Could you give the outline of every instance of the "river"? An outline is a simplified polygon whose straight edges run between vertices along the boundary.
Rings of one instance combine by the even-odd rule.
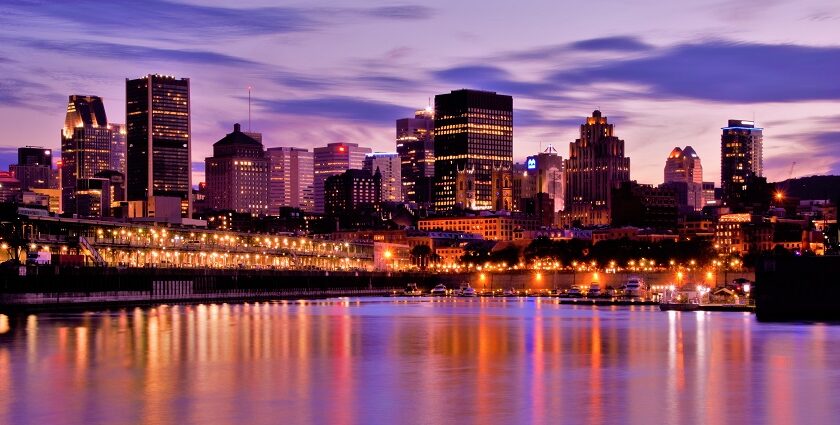
[[[434,299],[366,298],[268,303],[162,306],[154,308],[0,317],[0,424],[445,424],[565,424],[641,423],[645,424],[804,423],[837,423],[840,412],[840,327],[816,324],[762,324],[748,313],[662,312],[653,307],[602,307],[559,305],[548,299]]]

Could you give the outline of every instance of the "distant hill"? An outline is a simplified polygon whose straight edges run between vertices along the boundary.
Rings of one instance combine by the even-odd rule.
[[[837,202],[840,198],[840,176],[829,175],[827,176],[814,176],[790,179],[775,183],[777,189],[783,190],[787,196],[803,199],[829,199]]]

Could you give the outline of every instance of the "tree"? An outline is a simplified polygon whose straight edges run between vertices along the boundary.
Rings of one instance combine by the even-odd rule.
[[[421,269],[425,270],[428,265],[428,261],[430,257],[433,253],[432,249],[428,245],[420,244],[413,247],[411,251],[411,256],[416,259],[416,262]]]

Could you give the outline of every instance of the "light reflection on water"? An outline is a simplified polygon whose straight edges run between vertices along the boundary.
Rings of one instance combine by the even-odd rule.
[[[388,423],[606,423],[835,423],[840,407],[840,327],[821,325],[772,325],[756,323],[751,315],[738,313],[662,312],[650,307],[574,307],[537,299],[461,300],[342,299],[326,301],[175,306],[103,312],[0,317],[0,413],[0,423],[138,423],[142,424],[237,423],[261,424],[290,423],[355,424]]]

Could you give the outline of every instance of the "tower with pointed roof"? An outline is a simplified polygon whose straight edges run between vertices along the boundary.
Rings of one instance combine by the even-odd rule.
[[[692,211],[700,211],[705,204],[703,188],[703,171],[700,158],[691,146],[687,146],[683,149],[676,147],[672,150],[666,160],[666,164],[664,170],[664,185],[674,188],[678,196],[680,204],[683,210]]]

